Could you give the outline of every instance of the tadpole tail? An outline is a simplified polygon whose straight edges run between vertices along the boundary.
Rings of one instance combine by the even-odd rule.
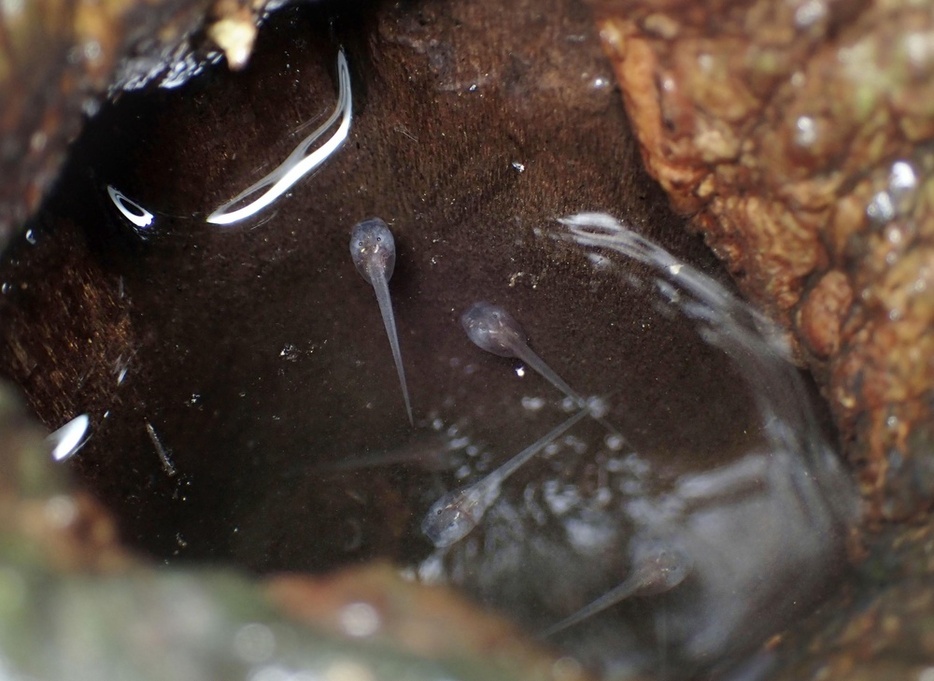
[[[377,275],[372,277],[372,283],[377,299],[384,324],[391,348],[404,400],[406,410],[410,425],[414,425],[414,421],[401,354],[395,323],[393,310],[387,282],[385,278]]]

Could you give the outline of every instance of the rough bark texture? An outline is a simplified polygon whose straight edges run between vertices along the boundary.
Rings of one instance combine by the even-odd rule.
[[[614,64],[647,167],[668,192],[676,209],[693,216],[693,225],[728,264],[744,291],[792,331],[802,358],[818,378],[832,406],[850,462],[858,472],[874,518],[900,519],[929,508],[934,490],[934,463],[931,456],[934,371],[934,222],[931,142],[934,134],[934,16],[929,3],[802,1],[777,4],[765,1],[697,3],[671,0],[664,2],[601,2],[596,5],[603,42]]]

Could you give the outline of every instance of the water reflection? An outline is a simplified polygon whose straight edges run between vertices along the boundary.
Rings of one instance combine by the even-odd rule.
[[[88,431],[90,422],[87,414],[80,414],[50,434],[47,438],[47,443],[51,450],[51,455],[54,460],[59,462],[66,461],[77,453],[89,439]]]
[[[212,212],[206,219],[209,223],[225,226],[233,224],[251,217],[273,204],[299,181],[327,161],[347,139],[350,129],[352,114],[352,99],[349,69],[345,55],[342,49],[338,54],[337,63],[339,88],[338,101],[334,111],[326,121],[303,140],[283,162],[267,175]],[[337,122],[340,121],[331,137],[309,154],[308,150]],[[256,199],[238,208],[233,207],[262,191]]]
[[[642,173],[616,92],[590,84],[609,73],[587,15],[571,16],[552,41],[567,69],[554,70],[522,36],[526,16],[497,15],[497,25],[514,22],[510,44],[485,41],[482,55],[458,42],[470,26],[428,6],[417,21],[396,6],[344,23],[316,5],[272,16],[249,67],[239,73],[209,72],[176,90],[130,94],[102,111],[79,142],[61,184],[34,227],[43,238],[16,246],[4,263],[4,372],[19,380],[46,421],[86,412],[96,435],[69,465],[117,512],[126,542],[163,560],[223,561],[258,570],[328,570],[377,557],[424,579],[451,583],[596,666],[617,671],[661,667],[682,675],[731,659],[753,646],[810,597],[842,561],[842,532],[851,515],[849,491],[817,426],[800,383],[758,316],[733,299],[713,258],[668,210],[666,200]],[[354,71],[354,125],[341,149],[254,221],[219,230],[203,218],[258,178],[275,178],[305,122],[350,110],[346,70]],[[347,235],[368,214],[391,224],[396,248],[391,301],[406,378],[388,369],[384,321],[347,254]],[[459,315],[479,300],[496,300],[532,334],[505,359],[480,352],[463,333]],[[445,493],[492,479],[467,533],[439,549],[423,532],[422,520]],[[604,214],[578,215],[557,227],[554,217],[592,208],[611,210],[654,239],[649,242]],[[347,61],[335,85],[346,97],[334,110],[334,56],[343,44]],[[400,379],[412,398],[414,428],[401,416]],[[478,59],[488,77],[472,79],[460,71]],[[600,421],[592,415],[589,395],[600,396]],[[154,214],[153,228],[128,222]],[[522,450],[521,466],[499,467]]]

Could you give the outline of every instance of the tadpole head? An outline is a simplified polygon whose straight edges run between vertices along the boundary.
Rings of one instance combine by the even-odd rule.
[[[635,569],[640,578],[641,583],[637,591],[640,595],[645,596],[663,593],[675,588],[687,578],[693,567],[693,562],[688,554],[679,548],[661,543],[637,549],[635,557]]]
[[[394,270],[396,252],[394,238],[386,222],[379,218],[369,218],[357,224],[351,232],[350,251],[352,259],[358,271],[368,282],[373,283],[372,276],[382,276],[387,282],[391,277]]]
[[[470,341],[482,349],[498,356],[511,357],[517,357],[516,348],[527,344],[525,332],[517,321],[503,308],[481,300],[471,306],[461,315],[461,323]]]
[[[468,488],[449,493],[440,499],[429,509],[422,522],[422,530],[425,536],[438,548],[442,548],[452,545],[469,534],[476,526],[482,517],[485,508],[478,508],[478,496],[474,488]]]

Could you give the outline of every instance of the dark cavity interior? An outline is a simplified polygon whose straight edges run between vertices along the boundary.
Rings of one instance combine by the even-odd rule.
[[[326,570],[377,558],[460,585],[480,601],[515,614],[534,633],[564,618],[625,577],[641,548],[632,546],[633,502],[674,489],[679,479],[738,462],[767,444],[749,380],[723,350],[707,343],[687,317],[663,302],[647,266],[557,239],[558,218],[583,211],[607,212],[723,284],[728,279],[642,170],[611,74],[586,11],[573,2],[519,3],[507,8],[469,1],[364,5],[352,12],[324,2],[281,11],[268,19],[248,68],[235,74],[218,65],[178,88],[124,93],[87,124],[55,192],[3,265],[2,372],[21,385],[37,415],[53,430],[80,413],[91,416],[90,441],[65,465],[116,513],[126,543],[161,560],[230,563],[256,570]],[[478,480],[573,414],[579,407],[520,361],[485,353],[466,339],[460,313],[481,299],[503,306],[524,326],[531,348],[577,392],[606,401],[605,421],[625,436],[620,442],[604,424],[587,417],[502,484],[502,499],[476,531],[440,559],[420,527],[426,512],[444,493]],[[330,159],[257,216],[230,226],[208,224],[206,216],[277,166],[334,109],[338,94],[337,54],[343,48],[350,68],[354,115],[348,139]],[[415,422],[410,426],[374,289],[355,269],[348,247],[352,226],[374,216],[387,222],[395,238],[396,262],[389,286]],[[567,644],[601,665],[628,668],[654,664],[641,647],[649,635],[602,625],[568,635]],[[586,554],[557,519],[603,494],[605,514],[576,514],[594,553]],[[507,508],[519,507],[519,553],[498,552],[497,533]],[[120,213],[107,191],[109,186],[152,215],[152,225],[140,229]],[[712,664],[705,647],[674,649],[688,674]],[[643,472],[628,498],[619,492],[637,467]],[[839,561],[821,557],[816,568],[823,579]],[[645,600],[624,616],[645,616]]]

